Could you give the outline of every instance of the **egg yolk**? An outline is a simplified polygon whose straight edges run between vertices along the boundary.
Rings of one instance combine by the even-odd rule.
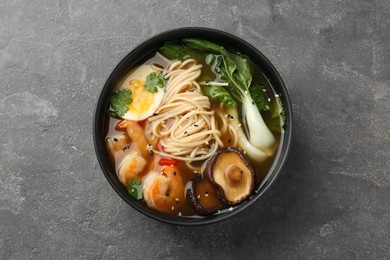
[[[134,114],[140,115],[144,113],[148,110],[150,109],[154,102],[154,93],[149,92],[145,90],[144,86],[144,82],[140,80],[132,80],[130,81],[129,82],[129,87],[132,93],[132,97],[133,101],[132,102],[128,107],[130,112]]]

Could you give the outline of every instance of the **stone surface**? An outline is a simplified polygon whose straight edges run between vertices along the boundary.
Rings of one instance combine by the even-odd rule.
[[[0,259],[86,259],[211,258],[304,259],[388,259],[390,254],[390,4],[388,0],[369,1],[358,0],[304,1],[273,0],[249,1],[72,1],[47,0],[43,1],[0,1],[0,138]],[[171,226],[148,219],[125,204],[110,187],[98,165],[94,152],[91,130],[94,108],[99,92],[114,66],[134,47],[145,39],[162,31],[182,26],[207,26],[227,31],[245,39],[264,53],[281,73],[291,95],[294,112],[294,130],[291,154],[281,176],[255,207],[238,217],[212,226],[192,227]]]

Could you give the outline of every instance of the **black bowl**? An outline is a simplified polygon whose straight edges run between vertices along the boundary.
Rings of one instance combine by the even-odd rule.
[[[212,28],[181,28],[168,31],[155,36],[139,45],[126,56],[115,68],[104,85],[97,103],[93,127],[94,144],[97,157],[104,174],[111,185],[121,198],[138,211],[154,219],[171,224],[184,225],[199,225],[215,223],[233,216],[254,204],[257,199],[259,199],[274,181],[279,174],[288,154],[291,140],[292,126],[292,110],[290,100],[285,86],[280,76],[272,64],[264,55],[251,45],[239,38],[235,36],[225,32],[213,29]],[[132,67],[143,62],[154,53],[166,42],[178,41],[184,38],[201,38],[217,42],[229,47],[249,56],[254,63],[259,67],[270,81],[276,92],[281,94],[281,98],[286,112],[285,132],[282,137],[278,153],[265,181],[252,198],[230,211],[218,215],[214,215],[202,218],[169,217],[148,208],[144,203],[135,200],[127,193],[127,189],[121,184],[108,159],[105,143],[105,138],[108,130],[105,123],[108,115],[107,111],[109,107],[109,100],[116,84]]]

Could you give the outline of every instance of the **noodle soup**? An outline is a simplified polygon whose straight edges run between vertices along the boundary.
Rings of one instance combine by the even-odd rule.
[[[153,57],[128,72],[118,83],[111,97],[106,145],[109,156],[119,180],[127,189],[130,196],[145,203],[148,207],[164,214],[181,217],[205,216],[222,213],[244,203],[255,193],[265,178],[275,158],[283,132],[284,112],[279,97],[261,71],[244,55],[212,42],[199,39],[186,39],[175,43],[167,43],[159,49]]]

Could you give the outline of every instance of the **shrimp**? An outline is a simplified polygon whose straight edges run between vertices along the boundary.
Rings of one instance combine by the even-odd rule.
[[[130,143],[130,140],[128,135],[126,134],[119,134],[121,135],[117,135],[109,137],[106,140],[108,151],[111,157],[114,158],[116,153],[121,150],[128,144]]]
[[[129,183],[133,178],[137,178],[141,179],[142,177],[141,175],[147,163],[147,162],[143,157],[138,154],[138,152],[134,152],[125,156],[119,165],[118,168],[117,172],[119,180],[127,187]]]
[[[130,121],[131,120],[127,120],[126,119],[122,120],[116,124],[115,129],[119,131],[126,131],[126,129]]]
[[[129,120],[123,120],[117,124],[116,129],[126,129],[128,135],[132,141],[135,147],[137,147],[142,156],[145,158],[149,155],[149,151],[147,148],[147,141],[144,134],[144,130],[137,122]]]
[[[145,176],[143,180],[144,184],[143,189],[143,195],[144,199],[150,208],[152,208],[161,212],[169,213],[170,212],[178,212],[178,211],[185,200],[184,193],[184,186],[181,178],[178,173],[178,169],[174,166],[163,166],[158,173],[158,171],[152,171]]]

